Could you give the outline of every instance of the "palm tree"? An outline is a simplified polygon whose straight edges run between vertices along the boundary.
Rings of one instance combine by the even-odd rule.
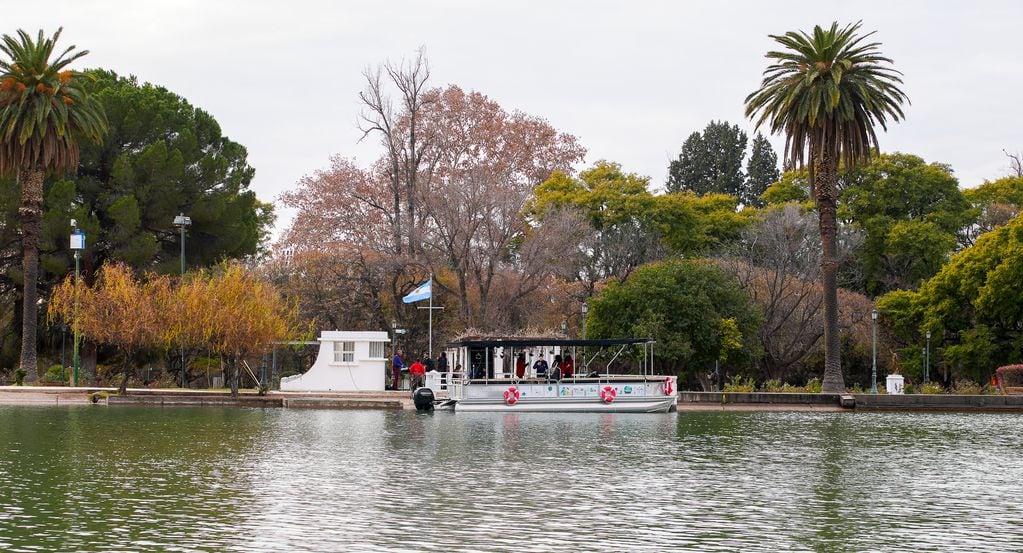
[[[837,224],[836,220],[837,180],[840,161],[847,168],[865,161],[878,146],[875,125],[887,130],[887,121],[898,121],[905,117],[900,106],[909,99],[898,87],[902,82],[899,72],[890,67],[892,60],[881,55],[878,42],[864,42],[874,33],[858,34],[861,22],[840,28],[836,21],[828,30],[816,25],[812,35],[800,31],[770,37],[786,48],[782,51],[771,51],[765,56],[775,62],[765,70],[761,88],[745,99],[747,117],[755,118],[757,127],[768,123],[772,132],[786,135],[785,162],[790,167],[808,166],[811,189],[817,205],[822,243],[822,277],[824,293],[825,367],[822,391],[835,393],[845,391],[840,361],[840,344],[838,328],[837,269]]]
[[[50,38],[45,38],[41,29],[36,40],[20,29],[14,38],[5,34],[0,40],[0,51],[7,57],[0,62],[0,174],[16,178],[21,189],[20,215],[23,245],[23,326],[20,364],[30,382],[36,379],[36,360],[38,255],[41,233],[44,176],[48,173],[61,173],[77,167],[79,150],[77,141],[80,136],[99,142],[106,129],[106,118],[101,105],[90,97],[81,86],[84,76],[66,69],[69,64],[88,53],[84,51],[74,52],[75,46],[70,46],[51,61],[56,43],[61,33],[60,29]]]

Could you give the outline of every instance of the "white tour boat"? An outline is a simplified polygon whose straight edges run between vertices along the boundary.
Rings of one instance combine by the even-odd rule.
[[[441,392],[438,396],[448,396],[435,407],[462,411],[549,412],[621,412],[648,413],[673,411],[677,405],[677,377],[653,374],[653,339],[580,340],[553,338],[504,338],[481,337],[462,339],[447,345],[450,374],[429,374],[426,387]],[[623,364],[627,357],[637,366],[636,374],[613,374],[610,367]],[[546,362],[547,370],[538,362],[541,358]],[[560,361],[560,367],[555,368],[554,360]]]

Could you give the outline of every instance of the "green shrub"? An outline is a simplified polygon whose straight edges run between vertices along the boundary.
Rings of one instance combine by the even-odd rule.
[[[780,379],[770,379],[765,382],[761,388],[762,391],[767,392],[780,392],[784,391],[785,384],[782,383]]]
[[[15,385],[20,386],[24,386],[24,379],[27,375],[27,371],[19,367],[15,371]]]
[[[924,394],[944,394],[945,392],[944,388],[939,383],[931,382],[921,384],[917,393]]]
[[[724,392],[739,393],[749,393],[754,392],[756,388],[755,383],[752,377],[743,377],[735,374],[724,386]]]
[[[809,379],[805,387],[805,393],[822,393],[822,383],[820,379],[816,377],[812,377],[814,378]]]
[[[65,379],[66,373],[61,365],[55,365],[57,364],[49,366],[48,371],[41,376],[41,381],[48,383],[65,383]]]

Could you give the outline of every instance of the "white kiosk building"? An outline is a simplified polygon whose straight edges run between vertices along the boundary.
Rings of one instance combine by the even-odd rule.
[[[390,342],[387,332],[371,331],[323,331],[318,339],[320,346],[316,361],[310,369],[302,374],[282,378],[280,385],[281,391],[307,391],[311,392],[342,391],[383,391],[388,360],[386,347]]]

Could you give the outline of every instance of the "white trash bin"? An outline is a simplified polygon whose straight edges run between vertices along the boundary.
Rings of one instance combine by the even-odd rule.
[[[425,375],[425,387],[430,388],[436,392],[441,390],[441,373],[436,371],[428,371]]]
[[[889,374],[886,379],[886,389],[888,394],[901,395],[904,393],[904,376],[897,374]]]

